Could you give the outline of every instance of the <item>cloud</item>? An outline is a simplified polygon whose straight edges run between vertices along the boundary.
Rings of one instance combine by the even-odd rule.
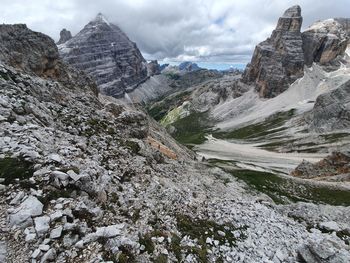
[[[24,5],[22,0],[0,0],[2,9],[1,23],[26,23],[31,29],[45,33],[57,40],[61,29],[66,28],[76,34],[86,24],[95,17],[98,12],[102,12],[110,21],[120,26],[139,47],[147,59],[174,60],[189,60],[217,62],[245,63],[249,61],[255,45],[268,37],[275,26],[278,18],[289,6],[296,4],[295,1],[289,0],[282,1],[278,0],[185,0],[92,0],[62,0],[58,1],[42,0],[32,0]],[[346,17],[348,9],[348,0],[323,1],[315,0],[301,0],[297,3],[302,7],[302,14],[304,18],[304,29],[314,21],[333,17]]]

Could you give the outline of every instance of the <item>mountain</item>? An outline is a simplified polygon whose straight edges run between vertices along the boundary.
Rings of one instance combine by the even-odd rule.
[[[60,38],[58,42],[57,41],[57,45],[63,44],[72,38],[71,32],[65,29],[62,29],[60,33]]]
[[[199,70],[200,68],[197,64],[192,62],[186,61],[187,62],[183,62],[178,65],[179,70],[182,71],[189,71],[187,72]]]
[[[349,192],[287,181],[270,173],[249,171],[245,169],[231,170],[229,160],[196,161],[197,155],[175,141],[151,118],[139,107],[97,92],[97,87],[92,78],[61,60],[55,42],[46,35],[32,31],[24,25],[0,25],[0,237],[0,262],[226,262],[296,262],[302,259],[309,263],[327,261],[347,262],[350,257],[348,248],[350,219]],[[188,91],[198,100],[196,106],[210,105],[210,109],[233,98],[239,98],[255,90],[238,80],[239,76],[220,73],[224,76],[210,78]],[[192,128],[201,129],[200,119],[192,118],[180,126],[183,130]],[[190,84],[193,76],[207,76],[214,73],[196,71],[181,82]],[[264,152],[265,163],[277,158]],[[264,178],[272,179],[271,184],[262,186]],[[216,144],[223,150],[228,148],[217,140]],[[288,194],[287,189],[295,189],[298,194]],[[243,181],[246,175],[251,181]],[[256,187],[251,185],[258,180]]]
[[[279,18],[276,28],[268,39],[256,46],[251,62],[247,67],[243,75],[243,81],[246,83],[250,83],[254,84],[261,97],[271,98],[285,91],[291,83],[303,76],[304,62],[304,55],[302,47],[302,36],[300,31],[302,24],[301,10],[300,6],[293,6],[285,11],[282,17]]]
[[[102,14],[98,14],[95,19],[87,24],[79,33],[63,44],[59,45],[59,51],[64,61],[79,69],[83,70],[95,79],[101,93],[118,98],[123,97],[126,92],[134,89],[148,78],[147,67],[147,63],[137,47],[118,26],[108,22]]]

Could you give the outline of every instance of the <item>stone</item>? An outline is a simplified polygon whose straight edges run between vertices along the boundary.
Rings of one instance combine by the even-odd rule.
[[[101,93],[118,98],[124,97],[126,91],[131,91],[148,78],[147,67],[147,63],[137,47],[118,26],[108,22],[102,14],[98,14],[95,19],[87,24],[81,31],[68,41],[58,47],[62,57],[66,62],[79,69],[83,70],[95,79]]]
[[[99,237],[104,237],[109,238],[114,237],[118,235],[120,235],[121,231],[121,225],[110,225],[112,226],[102,227],[97,227],[96,231],[96,235]]]
[[[32,224],[32,217],[41,215],[43,210],[43,205],[37,198],[33,196],[29,196],[28,198],[24,200],[14,212],[10,214],[9,218],[10,222],[10,226],[14,226],[16,225],[20,227],[25,227]]]
[[[37,231],[38,236],[42,236],[43,235],[48,231],[50,227],[49,225],[50,221],[50,217],[48,216],[40,216],[42,217],[38,217],[34,218],[35,227],[36,233]]]
[[[22,200],[25,196],[25,193],[23,191],[19,191],[21,192],[17,193],[17,195],[11,200],[10,205],[18,205]]]
[[[28,233],[25,238],[25,242],[30,243],[34,242],[36,239],[36,234],[34,233]]]
[[[38,246],[40,247],[38,248],[42,251],[46,251],[45,252],[49,250],[50,248],[50,246],[46,244],[42,244]]]
[[[63,229],[63,228],[64,227],[60,226],[58,227],[57,227],[52,230],[51,229],[50,237],[51,239],[55,239],[61,237]]]
[[[49,160],[52,161],[59,163],[63,162],[62,161],[61,157],[57,154],[50,154],[48,157]]]
[[[56,257],[56,250],[52,248],[46,252],[42,257],[40,261],[40,263],[44,263],[52,261],[54,261]]]
[[[38,257],[41,252],[41,250],[39,249],[35,249],[31,256],[32,258],[36,259]]]
[[[69,176],[73,181],[77,181],[82,177],[84,176],[80,174],[76,174],[73,170],[69,170],[67,173]]]
[[[300,30],[302,23],[301,8],[298,6],[293,6],[285,11],[282,17],[279,18],[276,28],[270,37],[256,46],[251,62],[247,67],[242,77],[242,82],[255,85],[256,89],[261,97],[267,98],[271,98],[276,96],[288,89],[289,85],[299,78],[303,77],[304,71],[304,55],[302,47],[302,38]]]
[[[66,42],[72,38],[72,36],[71,32],[64,28],[64,29],[61,30],[60,34],[60,38],[58,42],[57,41],[57,45],[58,45],[62,44]]]
[[[50,214],[50,217],[51,221],[55,221],[61,218],[62,218],[63,214],[64,213],[60,210],[55,211],[54,213]]]
[[[323,222],[319,223],[319,227],[322,229],[329,231],[339,231],[340,229],[340,228],[336,222],[332,221],[327,221],[329,222]]]

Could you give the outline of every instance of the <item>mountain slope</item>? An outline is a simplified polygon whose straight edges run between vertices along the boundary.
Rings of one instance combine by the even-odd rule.
[[[102,14],[98,14],[96,18],[85,26],[79,33],[69,40],[59,46],[60,55],[63,57],[63,60],[77,68],[83,70],[89,75],[93,77],[96,81],[102,94],[109,95],[115,97],[123,97],[127,89],[131,90],[147,79],[147,64],[135,43],[133,43],[119,27],[110,23],[104,18]]]

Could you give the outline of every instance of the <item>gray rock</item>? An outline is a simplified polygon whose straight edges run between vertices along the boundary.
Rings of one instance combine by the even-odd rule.
[[[62,44],[66,42],[72,38],[72,36],[71,32],[67,30],[65,28],[61,30],[60,34],[60,38],[58,42],[57,41],[57,45],[58,45]]]
[[[85,26],[80,32],[67,42],[59,46],[60,53],[64,60],[75,67],[84,71],[95,79],[100,89],[101,93],[117,97],[123,97],[126,90],[130,91],[147,79],[147,64],[135,43],[131,42],[124,32],[117,26],[108,22],[102,14],[98,14],[96,18]]]
[[[52,248],[44,254],[40,261],[40,263],[50,262],[51,261],[55,260],[56,256],[56,250]]]
[[[64,227],[60,226],[55,228],[51,231],[50,236],[51,237],[49,238],[54,239],[61,237],[63,229],[63,228]]]
[[[307,263],[339,263],[348,262],[350,257],[350,253],[347,249],[345,245],[342,245],[332,240],[324,239],[318,242],[310,242],[299,249],[298,252],[299,256]]]
[[[251,62],[247,67],[242,78],[243,82],[254,84],[261,97],[269,98],[274,97],[283,92],[297,79],[303,76],[304,64],[304,56],[302,46],[302,39],[300,30],[302,25],[301,8],[298,6],[293,6],[285,11],[282,17],[280,17],[276,28],[272,33],[271,37],[256,46]]]
[[[305,59],[305,63],[307,66],[311,66],[313,62],[317,62],[321,64],[326,64],[332,61],[340,55],[343,55],[346,49],[348,42],[348,35],[344,28],[342,24],[338,22],[334,19],[328,19],[328,20],[316,22],[302,33],[304,55]]]
[[[319,225],[320,228],[328,231],[339,231],[340,229],[337,223],[333,221],[329,221],[327,222],[321,222]]]
[[[42,236],[43,235],[48,231],[50,227],[49,225],[50,221],[50,217],[48,216],[40,216],[42,217],[38,217],[34,218],[35,227],[36,233],[37,231],[38,236]]]
[[[317,97],[314,107],[311,114],[311,128],[319,132],[333,131],[339,129],[350,129],[350,81],[348,81],[342,85],[338,88],[330,92],[321,95]]]
[[[9,217],[11,226],[15,226],[25,227],[32,224],[32,217],[41,215],[43,210],[43,205],[37,198],[33,196],[29,196],[28,198],[21,203],[19,207],[15,209],[15,210]]]
[[[99,237],[104,237],[109,238],[114,237],[121,234],[121,229],[125,226],[122,224],[117,225],[113,225],[105,227],[97,227],[96,231],[96,235]]]

